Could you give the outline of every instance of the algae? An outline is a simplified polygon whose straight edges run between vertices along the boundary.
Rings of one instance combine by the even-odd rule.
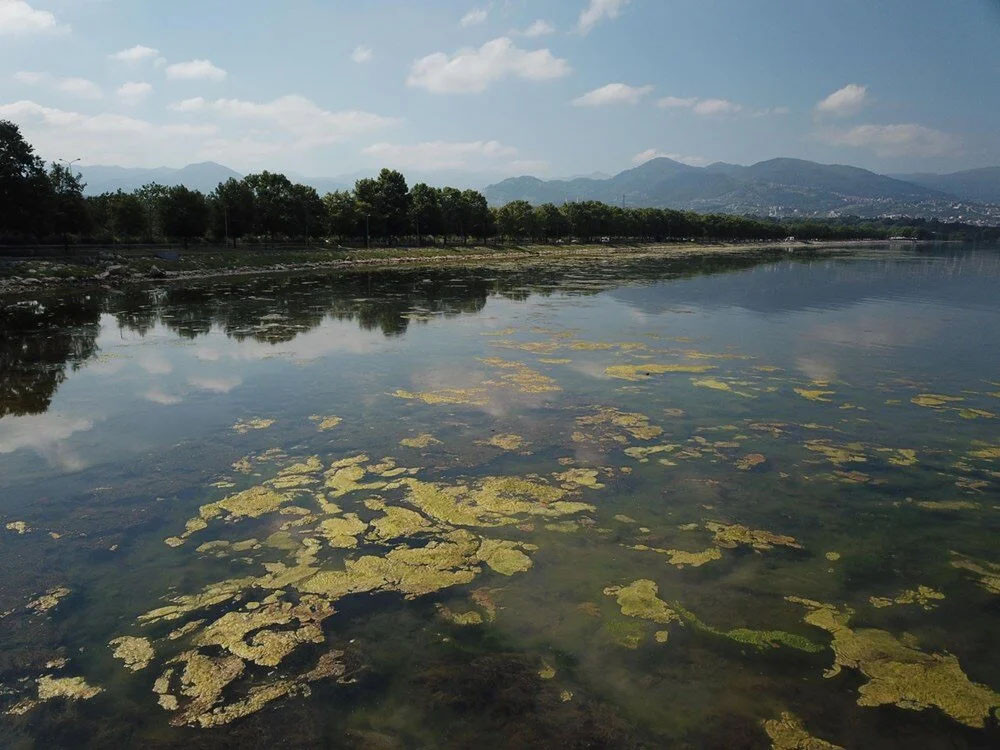
[[[127,668],[132,671],[140,671],[148,666],[154,656],[154,651],[148,638],[128,636],[121,636],[109,642],[110,646],[114,647],[113,656],[118,659],[122,660]]]
[[[405,438],[399,441],[400,445],[408,447],[420,449],[429,447],[435,444],[441,444],[441,441],[437,439],[430,433],[423,433],[411,438]]]
[[[724,524],[717,522],[707,522],[704,527],[714,533],[714,543],[719,547],[730,549],[743,545],[758,550],[768,550],[776,546],[783,546],[801,550],[801,545],[791,536],[775,534],[764,530],[754,530],[740,524]]]
[[[908,589],[903,591],[895,597],[870,597],[869,601],[875,608],[883,608],[895,605],[902,605],[917,604],[925,610],[930,610],[937,606],[934,600],[941,600],[945,598],[944,594],[924,585],[918,585],[917,589]]]
[[[762,725],[772,743],[772,750],[845,750],[840,746],[811,736],[805,729],[801,719],[788,712],[782,712],[778,719],[763,720]]]
[[[646,363],[637,365],[618,365],[607,367],[604,372],[608,377],[632,381],[640,381],[645,380],[654,375],[670,373],[690,373],[694,374],[707,372],[716,368],[706,365],[664,364]]]

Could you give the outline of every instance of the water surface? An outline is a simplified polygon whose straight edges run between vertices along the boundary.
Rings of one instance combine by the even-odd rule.
[[[254,278],[3,300],[0,310],[0,561],[5,572],[0,604],[0,745],[16,747],[194,746],[499,747],[795,747],[809,735],[843,747],[997,747],[1000,680],[1000,545],[996,544],[1000,509],[1000,251],[943,245],[917,251],[874,249],[836,255],[670,260],[653,257]]]

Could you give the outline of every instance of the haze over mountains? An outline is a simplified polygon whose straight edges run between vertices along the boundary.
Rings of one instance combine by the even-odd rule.
[[[417,173],[405,171],[408,181],[482,189],[491,205],[501,205],[513,200],[526,200],[534,204],[592,200],[634,207],[666,207],[684,210],[774,216],[901,215],[978,223],[1000,224],[1000,166],[943,174],[882,175],[853,166],[821,164],[798,159],[777,158],[746,166],[719,162],[698,168],[662,156],[612,176],[596,175],[559,180],[543,180],[529,176],[509,178],[483,187],[489,177],[463,173]],[[134,189],[153,181],[169,186],[181,184],[207,193],[229,177],[241,178],[241,173],[211,161],[176,169],[163,167],[150,169],[97,166],[80,167],[88,194]],[[328,178],[309,178],[290,173],[288,178],[315,187],[320,193],[352,187],[356,179],[374,174],[375,170]]]

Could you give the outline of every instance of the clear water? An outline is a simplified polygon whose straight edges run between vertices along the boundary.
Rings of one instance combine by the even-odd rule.
[[[941,247],[916,251],[863,250],[837,255],[545,262],[535,266],[419,269],[246,279],[2,301],[0,340],[0,706],[0,745],[14,747],[471,747],[770,747],[768,721],[791,713],[808,734],[844,747],[997,747],[1000,677],[1000,557],[1000,248]],[[522,504],[482,510],[489,477],[526,478],[528,491],[491,497]],[[635,611],[617,588],[653,581],[664,609]],[[421,512],[423,525],[392,536],[378,530],[387,507]],[[122,635],[146,639],[153,652],[128,667],[108,643]],[[247,490],[266,490],[274,503],[249,512],[211,505]],[[39,700],[39,687],[78,677],[98,694]],[[229,641],[209,637],[227,613],[249,618],[259,617]],[[212,691],[196,680],[196,664],[234,668]],[[291,635],[300,639],[269,660],[260,646]],[[819,627],[807,615],[835,611],[844,630]],[[197,603],[188,597],[227,580],[226,594]],[[182,611],[173,620],[142,616],[180,600]],[[322,678],[309,671],[330,653],[338,667]],[[668,550],[704,554],[700,565],[680,564]],[[417,561],[403,571],[385,566],[395,552]],[[424,563],[449,544],[458,550],[447,563]],[[375,578],[358,575],[358,560],[377,561]],[[421,504],[420,490],[440,492],[444,505]],[[298,566],[301,574],[283,586],[274,572]],[[297,619],[286,612],[309,604],[323,613]],[[345,479],[331,464],[360,455]],[[482,543],[507,542],[491,565]],[[933,665],[958,660],[944,678]],[[419,448],[399,442],[430,434]]]

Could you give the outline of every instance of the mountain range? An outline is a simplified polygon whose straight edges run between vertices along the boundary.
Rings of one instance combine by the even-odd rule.
[[[588,200],[598,200],[617,205],[663,207],[703,212],[806,217],[849,215],[872,216],[902,215],[1000,225],[1000,166],[943,174],[926,173],[882,175],[858,167],[822,164],[799,159],[777,158],[746,166],[718,162],[701,168],[660,156],[612,176],[597,174],[566,179],[544,180],[529,176],[509,178],[486,186],[483,191],[492,206],[520,199],[536,204]],[[242,176],[239,172],[210,161],[177,168],[128,168],[113,166],[79,166],[89,196],[120,189],[130,191],[153,181],[167,186],[182,185],[208,193],[225,180]],[[477,188],[489,178],[471,173],[406,174],[409,181]],[[350,188],[357,178],[375,175],[375,169],[328,178],[311,178],[289,173],[290,180],[314,186],[321,193]]]
[[[1000,167],[941,175],[886,176],[853,166],[821,164],[798,159],[777,158],[746,166],[719,162],[698,168],[661,156],[605,179],[583,178],[545,181],[531,176],[510,178],[488,186],[484,192],[490,204],[499,205],[521,198],[534,204],[589,200],[632,206],[666,207],[693,211],[778,216],[826,216],[849,215],[872,216],[903,215],[1000,224]]]

